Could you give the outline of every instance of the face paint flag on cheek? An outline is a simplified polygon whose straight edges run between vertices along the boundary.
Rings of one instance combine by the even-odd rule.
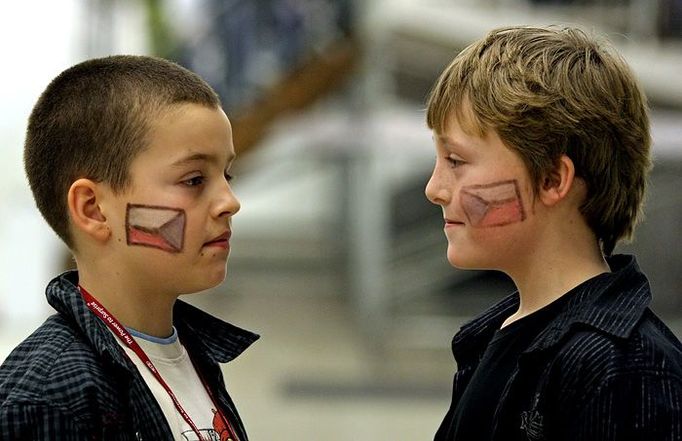
[[[470,224],[475,227],[487,227],[502,226],[525,220],[525,215],[517,182],[516,180],[507,180],[484,185],[474,185],[462,187],[460,195],[461,204]]]
[[[127,244],[156,248],[173,253],[182,251],[184,240],[185,212],[180,209],[165,207],[144,205],[128,204],[126,215],[126,228]]]

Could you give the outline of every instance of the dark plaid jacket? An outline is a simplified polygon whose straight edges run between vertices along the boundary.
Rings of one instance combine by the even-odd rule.
[[[648,307],[651,297],[649,284],[632,256],[619,255],[608,260],[613,272],[598,276],[577,287],[561,313],[534,341],[522,355],[497,405],[493,426],[493,440],[519,439],[558,441],[682,441],[682,344]],[[517,309],[519,302],[518,293],[508,297],[463,327],[453,340],[453,352],[459,368],[454,379],[452,405],[435,437],[436,441],[451,441],[451,426],[453,412],[492,336],[506,318]]]
[[[68,272],[54,279],[47,287],[47,300],[59,313],[52,316],[11,353],[0,368],[0,440],[154,440],[173,440],[161,409],[134,365],[102,322],[87,307],[77,289],[77,272]],[[232,421],[242,441],[248,439],[233,402],[226,391],[219,364],[231,361],[259,337],[217,319],[181,301],[177,301],[174,311],[174,323],[179,335],[226,416]]]

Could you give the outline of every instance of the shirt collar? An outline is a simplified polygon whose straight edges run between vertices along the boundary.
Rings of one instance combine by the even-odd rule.
[[[186,335],[193,346],[187,350],[193,352],[198,350],[218,363],[225,363],[234,359],[258,339],[258,335],[230,324],[208,314],[184,302],[177,300],[174,309],[174,323],[182,341]],[[100,355],[107,355],[120,365],[127,366],[128,362],[125,355],[115,340],[115,336],[110,333],[103,322],[89,310],[78,290],[78,271],[68,271],[58,276],[49,283],[46,290],[48,303],[62,315],[75,322]]]
[[[582,324],[618,338],[628,337],[650,303],[651,295],[649,283],[645,275],[641,272],[634,256],[626,255],[615,255],[607,259],[612,272],[601,274],[586,281],[574,288],[566,294],[571,296],[558,316],[535,340],[526,352],[538,351],[551,347],[564,337],[574,325]],[[478,317],[463,326],[454,338],[452,346],[458,364],[465,363],[477,358],[506,318],[518,309],[519,303],[519,296],[517,292],[502,300]]]
[[[226,363],[234,359],[238,356],[260,337],[258,335],[223,321],[185,302],[177,300],[174,309],[174,319],[181,341],[191,339],[190,346],[197,351],[200,346],[203,353],[217,363]]]

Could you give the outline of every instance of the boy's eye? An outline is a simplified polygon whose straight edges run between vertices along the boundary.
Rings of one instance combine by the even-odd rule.
[[[226,171],[225,173],[224,171],[224,177],[227,182],[228,182],[232,181],[233,177],[234,176],[230,174]]]
[[[445,159],[451,164],[452,168],[455,168],[460,166],[464,164],[465,162],[457,157],[453,156],[449,156]]]
[[[205,179],[204,177],[199,175],[199,176],[192,177],[181,182],[185,185],[189,187],[193,187],[201,185],[204,181]]]

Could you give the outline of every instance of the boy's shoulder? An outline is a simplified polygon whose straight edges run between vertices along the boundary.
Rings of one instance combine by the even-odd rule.
[[[555,364],[565,367],[569,376],[576,378],[582,373],[596,381],[598,371],[604,376],[612,376],[635,372],[656,371],[675,372],[682,377],[682,344],[678,338],[650,308],[652,294],[648,278],[641,272],[634,256],[616,255],[608,259],[612,272],[604,273],[585,282],[571,292],[564,309],[540,340],[539,349],[553,347]]]
[[[682,343],[666,325],[648,308],[641,319],[628,336],[624,337],[618,337],[592,329],[581,329],[573,333],[562,346],[560,356],[563,361],[575,360],[575,368],[590,369],[594,363],[614,374],[618,374],[620,370],[629,371],[639,368],[659,368],[665,370],[669,369],[682,375]]]
[[[682,343],[666,325],[648,308],[641,319],[628,336],[619,337],[591,328],[579,329],[568,335],[566,341],[560,346],[553,364],[557,369],[562,390],[567,393],[567,399],[571,391],[588,395],[595,395],[602,389],[618,384],[644,384],[653,380],[667,384],[676,384],[682,393]]]
[[[35,331],[15,348],[0,367],[0,439],[104,439],[104,433],[122,433],[126,425],[128,385],[123,375],[119,375],[109,367],[107,357],[102,357],[74,323],[60,313],[50,317]]]
[[[11,352],[0,368],[0,407],[19,405],[45,405],[68,408],[74,411],[89,412],[88,406],[97,401],[96,396],[109,396],[114,393],[106,368],[89,343],[80,335],[78,330],[63,316],[57,314],[50,317],[37,329]]]
[[[577,329],[567,336],[549,367],[548,376],[541,376],[532,392],[542,404],[535,409],[547,416],[549,424],[569,439],[602,439],[597,436],[605,426],[601,423],[610,421],[609,430],[619,429],[612,439],[628,439],[636,433],[636,439],[670,439],[671,430],[679,430],[682,412],[682,344],[651,310],[647,310],[635,328],[624,338],[592,328]]]

